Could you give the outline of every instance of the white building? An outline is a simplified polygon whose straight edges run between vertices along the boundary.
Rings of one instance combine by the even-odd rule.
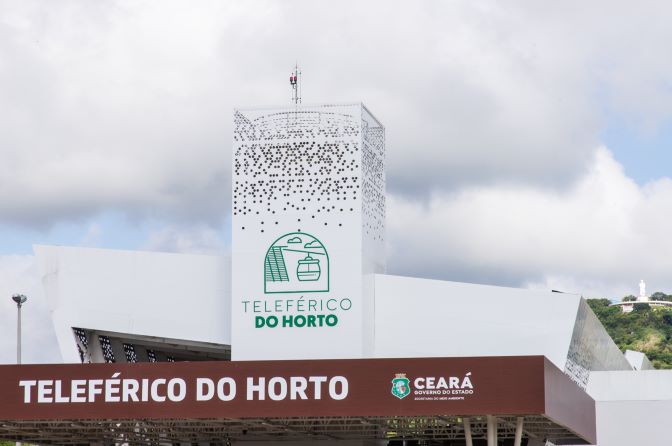
[[[581,296],[575,295],[385,275],[385,129],[362,104],[348,104],[234,111],[232,210],[232,257],[136,252],[36,245],[35,251],[64,362],[111,362],[211,360],[516,356],[543,355],[597,400],[599,446],[633,445],[633,436],[624,434],[631,426],[646,422],[637,432],[638,444],[666,445],[665,424],[650,423],[650,413],[672,409],[671,371],[641,371],[649,361],[632,353],[624,357]]]

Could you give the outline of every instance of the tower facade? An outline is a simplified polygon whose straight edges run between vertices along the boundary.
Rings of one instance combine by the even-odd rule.
[[[232,182],[232,359],[278,359],[355,358],[363,356],[370,348],[373,338],[373,327],[368,322],[373,310],[373,274],[385,271],[385,129],[362,104],[336,105],[302,106],[272,109],[240,109],[234,111],[234,128]]]

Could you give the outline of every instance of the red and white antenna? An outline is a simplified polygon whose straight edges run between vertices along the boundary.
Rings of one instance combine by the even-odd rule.
[[[299,71],[298,62],[295,66],[295,69],[291,75],[290,73],[290,83],[292,90],[292,100],[296,106],[301,103],[301,87],[300,83],[301,71]]]

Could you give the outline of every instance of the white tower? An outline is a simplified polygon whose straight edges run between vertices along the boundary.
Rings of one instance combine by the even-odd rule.
[[[385,213],[384,128],[362,104],[295,106],[284,108],[235,110],[234,118],[232,209],[232,359],[278,359],[353,358],[362,357],[372,346],[373,329],[365,322],[373,304],[373,274],[385,271]]]

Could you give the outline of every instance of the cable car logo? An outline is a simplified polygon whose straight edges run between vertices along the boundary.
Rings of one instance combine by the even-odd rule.
[[[305,258],[298,261],[297,272],[297,277],[299,281],[314,281],[319,280],[321,274],[320,261],[319,259],[314,259],[308,253]]]
[[[294,232],[279,237],[268,249],[264,261],[264,290],[265,294],[284,293],[329,292],[329,256],[322,242],[310,234]]]

